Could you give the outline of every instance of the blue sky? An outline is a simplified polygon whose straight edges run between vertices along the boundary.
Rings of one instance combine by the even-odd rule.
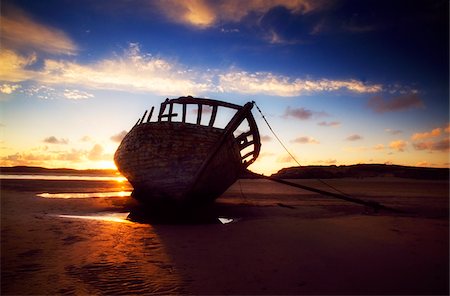
[[[121,138],[145,110],[169,97],[189,95],[212,98],[242,104],[250,100],[256,101],[285,143],[302,164],[392,163],[396,164],[449,167],[449,114],[448,1],[381,1],[305,0],[139,1],[135,0],[91,1],[38,1],[4,0],[1,5],[0,127],[1,131],[0,156],[4,165],[38,165],[50,167],[95,168],[113,167],[112,156]],[[256,112],[254,113],[264,140],[261,157],[250,169],[268,173],[295,164],[282,149]]]

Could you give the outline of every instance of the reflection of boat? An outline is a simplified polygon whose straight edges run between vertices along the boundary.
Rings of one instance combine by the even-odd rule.
[[[133,197],[145,203],[151,202],[200,203],[213,200],[219,196],[231,185],[237,180],[246,167],[255,161],[258,156],[261,146],[259,133],[251,111],[253,104],[249,102],[243,106],[214,100],[189,97],[181,97],[177,99],[168,99],[161,104],[159,114],[155,122],[151,121],[153,107],[146,120],[147,111],[125,137],[116,151],[114,158],[118,169],[134,187]],[[222,114],[230,111],[234,114],[231,118],[223,127],[217,127]],[[189,123],[189,117],[195,116],[193,123]]]

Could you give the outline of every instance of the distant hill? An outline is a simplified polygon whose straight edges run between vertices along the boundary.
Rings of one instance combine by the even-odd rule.
[[[31,166],[16,166],[12,167],[0,167],[0,174],[35,174],[58,175],[82,175],[109,176],[117,174],[117,170],[107,169],[96,169],[80,170],[64,168],[47,168]]]
[[[322,179],[335,178],[355,178],[378,177],[394,177],[418,179],[437,180],[442,180],[449,179],[449,174],[450,170],[446,168],[437,168],[415,167],[379,164],[356,164],[358,165],[340,166],[308,166],[284,168],[271,176],[284,179],[313,179],[318,178]]]

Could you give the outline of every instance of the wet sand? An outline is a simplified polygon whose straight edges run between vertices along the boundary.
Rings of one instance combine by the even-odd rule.
[[[120,192],[132,190],[127,183],[99,181],[1,180],[1,295],[41,294],[298,294],[449,294],[449,274],[449,181],[423,181],[389,178],[327,180],[327,182],[356,197],[373,200],[404,211],[402,214],[383,212],[376,213],[367,208],[262,180],[239,180],[208,211],[204,218],[184,223],[148,223],[134,215],[134,222],[126,219],[130,212],[136,212],[136,203],[128,196],[107,196],[80,198],[38,198],[39,193],[67,193]],[[293,180],[303,184],[329,190],[324,185],[312,180]],[[218,217],[224,218],[225,224],[220,223]]]

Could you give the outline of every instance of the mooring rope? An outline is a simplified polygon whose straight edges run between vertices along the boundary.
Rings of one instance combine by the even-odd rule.
[[[251,101],[255,106],[261,115],[263,119],[274,136],[281,145],[290,156],[298,165],[298,166],[302,166],[299,162],[294,156],[287,148],[272,128],[268,121],[255,101]],[[339,193],[344,194],[342,195],[350,196],[349,194],[345,193],[331,185],[319,178],[315,179],[332,189]]]

